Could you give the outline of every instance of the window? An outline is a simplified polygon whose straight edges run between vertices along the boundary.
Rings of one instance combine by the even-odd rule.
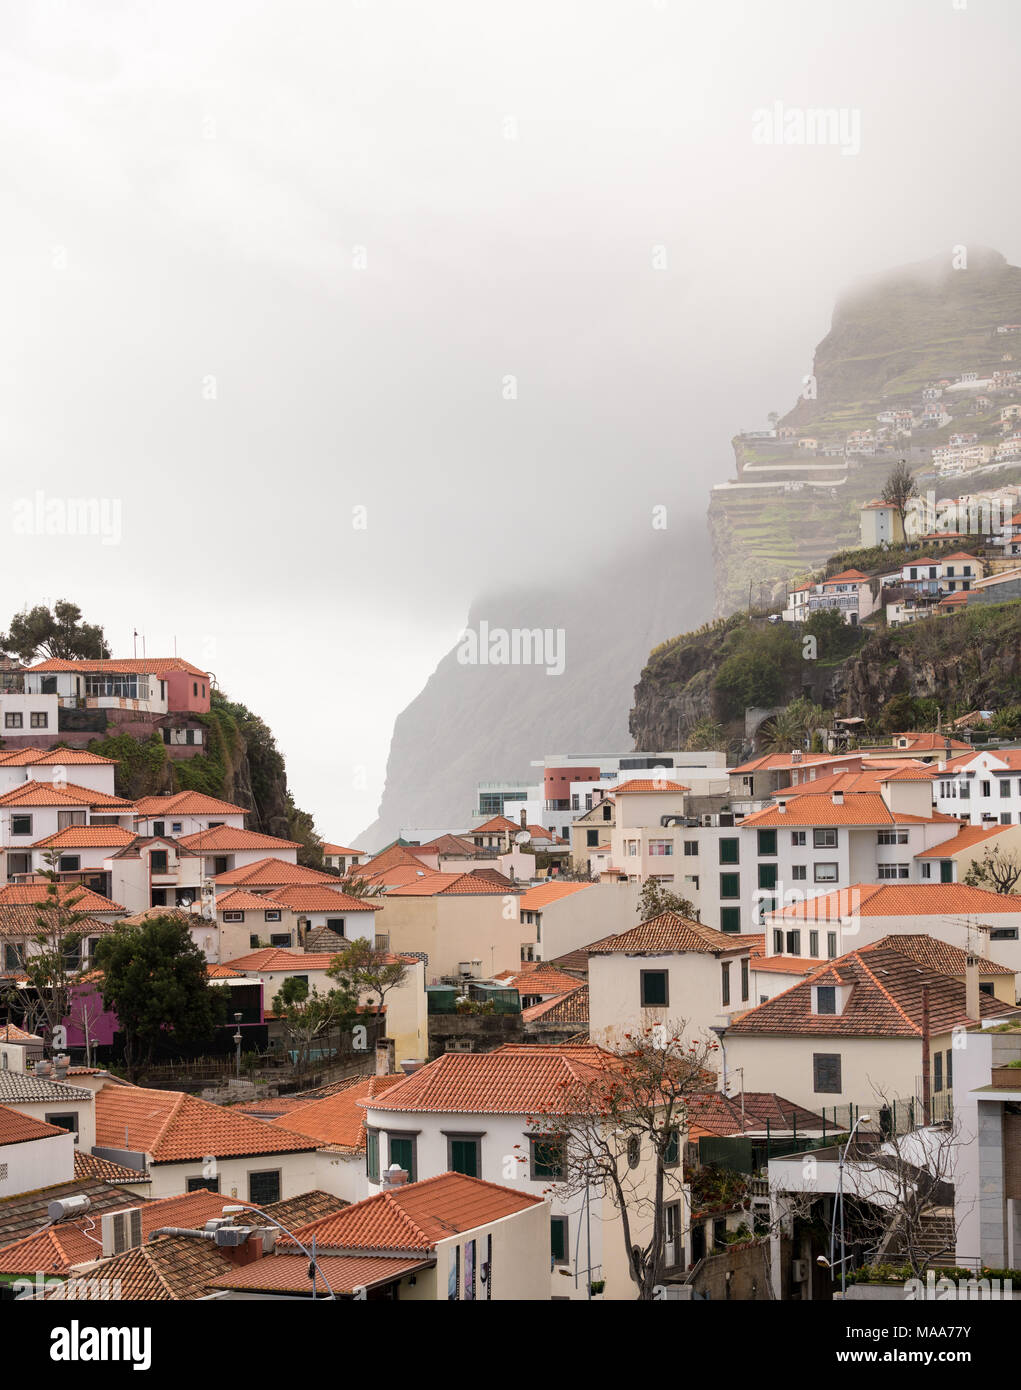
[[[909,835],[907,829],[880,829],[877,833],[877,837],[878,843],[882,845],[905,844],[909,843]]]
[[[838,1094],[842,1091],[841,1078],[841,1054],[813,1054],[813,1089],[815,1093],[824,1094]]]
[[[183,823],[179,821],[172,823],[172,833],[175,835],[181,834],[183,827]]]
[[[586,847],[597,847],[599,843],[599,830],[589,829],[586,832]]]
[[[952,1049],[946,1050],[946,1087],[951,1090],[953,1083],[953,1071],[952,1062],[953,1056]]]
[[[58,862],[59,870],[63,872],[71,872],[78,871],[81,866],[81,860],[80,855],[61,855]]]
[[[777,853],[777,837],[775,829],[758,829],[758,852],[759,856],[775,856]]]
[[[758,864],[758,885],[760,889],[771,890],[776,888],[778,869],[776,864]]]
[[[988,798],[991,794],[991,780],[980,780],[980,791],[979,795],[984,798]]]
[[[157,875],[164,875],[168,873],[168,852],[165,850],[153,850],[150,855],[150,873]]]
[[[447,1143],[447,1167],[450,1171],[477,1178],[481,1177],[481,1133],[446,1133]]]
[[[792,881],[805,881],[807,878],[807,866],[803,865],[794,865],[792,868]]]
[[[563,1140],[552,1136],[530,1135],[529,1139],[530,1151],[530,1176],[533,1181],[546,1179],[559,1180],[564,1176],[564,1155]]]
[[[729,933],[739,933],[741,929],[740,908],[732,907],[725,907],[720,909],[720,930]]]
[[[165,822],[161,820],[153,822],[153,835],[161,837],[165,835]]]
[[[648,852],[650,856],[672,856],[674,847],[672,839],[650,839],[648,845]]]
[[[1011,797],[1011,784],[1009,780],[1001,780],[999,783],[999,792],[1001,799],[1005,799]]]
[[[720,877],[720,886],[719,895],[721,899],[735,899],[740,897],[740,875],[731,873],[722,873]]]
[[[366,1168],[367,1176],[370,1182],[377,1183],[380,1177],[379,1158],[379,1130],[366,1128]]]
[[[30,715],[30,723],[32,728],[48,728],[48,712],[32,712]]]
[[[244,912],[240,911],[225,911],[223,915],[225,923],[243,923],[245,916]]]
[[[727,838],[719,840],[719,862],[722,864],[737,864],[739,861],[739,841],[735,838]]]
[[[250,934],[250,949],[258,949],[260,937],[256,934]]]
[[[57,822],[58,831],[72,826],[84,826],[86,822],[86,813],[83,809],[79,811],[58,811]],[[103,823],[117,823],[116,818],[101,819],[93,817],[92,825]]]
[[[396,1164],[407,1173],[409,1182],[416,1182],[417,1176],[416,1148],[417,1150],[416,1136],[412,1134],[388,1132],[388,1146],[389,1166]]]
[[[219,1176],[210,1177],[199,1176],[186,1178],[186,1191],[190,1193],[201,1190],[207,1190],[215,1193],[219,1193],[219,1185],[220,1181]]]
[[[924,880],[931,880],[931,871],[932,867],[930,862],[926,861],[921,863],[921,878]]]
[[[909,865],[905,863],[877,864],[877,881],[898,880],[907,880],[909,876]]]
[[[673,1129],[670,1133],[663,1155],[663,1162],[665,1167],[676,1167],[680,1161],[680,1133],[679,1129]]]
[[[227,856],[216,856],[214,859],[214,867],[213,872],[215,876],[228,872],[228,860]]]
[[[30,814],[11,815],[11,835],[24,836],[32,834],[33,818]]]
[[[5,715],[5,728],[12,729],[19,729],[23,727],[23,714],[19,712],[7,712]]]
[[[827,955],[829,959],[835,959],[837,955],[837,932],[831,931],[827,933]]]
[[[834,828],[817,828],[813,830],[813,846],[816,848],[836,848],[838,843],[837,834],[837,830]]]
[[[289,948],[291,944],[291,938],[290,933],[275,933],[270,935],[270,942],[272,946],[282,948]]]
[[[19,943],[5,943],[3,956],[4,962],[4,969],[8,971],[15,971],[20,969],[23,964],[23,945]]]
[[[815,1013],[820,1014],[836,1014],[836,992],[834,986],[816,986],[816,1006]]]
[[[552,1215],[550,1219],[551,1235],[551,1256],[554,1264],[564,1264],[569,1263],[569,1238],[568,1217]]]
[[[1010,812],[1005,812],[1000,814],[1000,824],[1005,825],[1010,825],[1012,822],[1012,817]]]
[[[630,1135],[627,1141],[627,1160],[629,1168],[633,1170],[638,1167],[641,1159],[641,1140],[639,1135]]]
[[[773,935],[773,945],[775,954],[783,954],[784,942],[784,938],[783,931],[779,929],[775,929]]]
[[[793,847],[805,847],[807,842],[807,833],[803,830],[796,830],[791,832],[791,843]]]
[[[740,962],[741,982],[741,996],[742,1002],[747,1002],[749,998],[749,961],[748,957],[743,957]]]
[[[730,1004],[730,962],[721,962],[721,971],[722,1001],[724,1008]]]
[[[933,1091],[938,1092],[943,1091],[943,1054],[938,1051],[933,1054]]]
[[[660,970],[642,970],[640,974],[640,995],[642,1007],[663,1007],[669,1004],[668,972]]]
[[[264,920],[267,922],[278,922],[281,920],[282,914],[280,910],[268,910],[264,912]]]
[[[832,882],[836,882],[838,878],[838,863],[828,862],[814,864],[814,881],[817,883]]]
[[[801,934],[800,929],[787,930],[785,943],[787,955],[800,956],[801,950]]]
[[[76,1139],[78,1135],[78,1116],[76,1112],[47,1114],[44,1117],[46,1122],[74,1134]]]
[[[692,840],[684,840],[684,854],[687,856],[697,856],[699,851],[698,841]]]
[[[817,958],[819,954],[819,934],[818,930],[809,930],[809,953],[810,957]]]
[[[279,1169],[258,1171],[249,1173],[249,1202],[257,1206],[263,1207],[281,1200],[281,1174]]]

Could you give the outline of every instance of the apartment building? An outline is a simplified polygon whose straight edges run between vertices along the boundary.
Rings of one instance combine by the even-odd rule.
[[[1021,748],[991,751],[972,751],[946,761],[933,776],[933,794],[936,807],[942,812],[953,815],[976,826],[1003,825],[1021,825]]]

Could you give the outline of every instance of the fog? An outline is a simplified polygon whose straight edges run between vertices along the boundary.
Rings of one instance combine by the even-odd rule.
[[[1014,91],[1021,11],[1015,0],[623,0],[397,3],[83,3],[0,9],[3,188],[0,398],[4,459],[0,503],[2,626],[21,605],[72,597],[122,656],[143,632],[149,654],[178,653],[214,671],[222,688],[267,718],[287,758],[293,793],[327,838],[344,842],[375,815],[393,720],[456,639],[472,597],[484,588],[559,581],[646,532],[657,502],[701,518],[711,484],[730,475],[732,434],[792,405],[837,296],[861,275],[979,243],[1021,258]],[[46,498],[102,498],[120,508],[117,535],[26,535],[12,523],[18,503],[41,490]],[[777,106],[855,114],[856,144],[763,144],[755,119]]]

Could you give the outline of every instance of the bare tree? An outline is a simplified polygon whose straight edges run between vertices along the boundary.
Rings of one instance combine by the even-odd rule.
[[[81,981],[87,967],[83,958],[82,943],[93,920],[74,906],[82,897],[81,890],[69,889],[61,883],[56,868],[60,852],[50,852],[45,855],[47,887],[45,899],[38,907],[35,920],[35,931],[27,944],[22,969],[35,996],[36,1008],[32,1010],[51,1035],[68,1015],[74,986]]]
[[[973,860],[962,881],[969,886],[990,889],[1000,894],[1008,895],[1013,893],[1021,877],[1021,855],[1016,851],[1008,851],[999,846],[991,850],[987,849],[982,859]]]
[[[883,501],[897,509],[900,517],[903,534],[907,538],[906,523],[906,515],[909,502],[918,495],[917,485],[905,460],[900,460],[892,469],[885,482],[881,496]]]
[[[628,1268],[639,1300],[653,1300],[664,1273],[666,1240],[665,1199],[672,1194],[686,1206],[681,1158],[686,1122],[686,1097],[715,1088],[717,1040],[684,1038],[684,1023],[657,1026],[625,1035],[617,1048],[605,1050],[601,1065],[575,1064],[576,1079],[565,1087],[558,1112],[532,1117],[533,1136],[555,1178],[550,1189],[563,1196],[589,1193],[608,1197],[619,1215]]]

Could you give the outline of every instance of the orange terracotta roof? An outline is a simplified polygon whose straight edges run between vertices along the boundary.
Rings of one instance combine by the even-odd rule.
[[[821,963],[818,958],[807,958],[784,955],[754,956],[750,963],[750,968],[755,972],[775,973],[782,975],[807,975],[819,969]]]
[[[429,1268],[434,1261],[413,1256],[405,1258],[389,1256],[319,1256],[317,1251],[317,1263],[321,1276],[317,1284],[318,1297],[322,1298],[325,1292],[324,1278],[335,1295],[348,1295],[390,1284],[410,1274]],[[229,1271],[210,1280],[209,1287],[256,1293],[273,1293],[312,1294],[312,1283],[309,1276],[309,1260],[303,1255],[275,1254]]]
[[[473,836],[482,833],[494,833],[504,831],[518,831],[523,827],[506,817],[498,815],[471,830],[469,834]]]
[[[650,919],[587,948],[590,956],[615,953],[652,954],[675,952],[693,952],[715,954],[748,948],[738,934],[721,932],[704,924],[688,919],[673,911],[665,911]]]
[[[281,947],[265,947],[232,959],[230,963],[234,968],[248,974],[255,973],[275,973],[285,971],[315,972],[327,970],[334,959],[336,953],[318,953],[294,951]]]
[[[681,793],[690,791],[689,787],[665,778],[653,779],[647,778],[633,779],[617,784],[612,788],[615,796],[632,794],[667,793]]]
[[[347,856],[351,855],[358,856],[363,855],[364,851],[332,844],[328,842],[323,842],[323,850],[325,854],[333,856]]]
[[[241,889],[235,889],[216,898],[216,913],[228,911],[272,911],[281,910],[282,906],[271,893],[254,893]]]
[[[96,1094],[96,1146],[147,1152],[154,1164],[198,1160],[211,1153],[222,1157],[256,1155],[308,1150],[314,1146],[306,1137],[290,1134],[281,1129],[180,1092],[107,1085]]]
[[[0,1026],[0,1041],[10,1043],[25,1043],[29,1042],[40,1043],[44,1041],[42,1037],[24,1030],[11,1022]]]
[[[563,1023],[576,1027],[587,1029],[589,1020],[589,989],[587,985],[581,985],[575,980],[571,990],[521,1010],[524,1023],[539,1022],[550,1025]]]
[[[134,832],[117,826],[70,826],[33,843],[32,848],[100,848],[115,847],[122,848],[134,842],[136,837]]]
[[[58,892],[61,901],[66,903],[69,898],[75,910],[90,913],[115,913],[123,915],[126,910],[123,906],[102,895],[76,885],[60,885]],[[48,902],[47,882],[22,884],[8,884],[0,889],[0,906],[35,905],[44,905]]]
[[[521,895],[518,901],[519,910],[524,911],[540,910],[550,903],[589,889],[593,887],[591,883],[568,882],[558,882],[554,880],[532,886]]]
[[[575,990],[579,985],[577,979],[562,972],[552,965],[544,962],[534,962],[531,968],[526,968],[516,973],[506,972],[498,977],[506,987],[517,989],[521,995],[544,995],[549,996]]]
[[[870,577],[857,569],[852,568],[831,576],[821,581],[823,587],[835,584],[840,582],[863,581],[867,581]]]
[[[69,782],[56,785],[50,782],[28,780],[0,797],[0,806],[11,807],[31,806],[52,807],[70,806],[77,807],[98,807],[127,813],[133,809],[133,803],[114,796]]]
[[[230,965],[214,962],[206,962],[206,975],[211,979],[226,979],[243,978],[245,974],[244,970],[239,970]]]
[[[376,898],[361,898],[339,891],[340,880],[333,879],[337,887],[331,887],[326,882],[313,884],[296,884],[275,889],[273,895],[275,901],[295,911],[312,912],[375,912],[384,910],[384,904]]]
[[[932,915],[978,915],[1021,912],[1021,899],[962,884],[915,884],[890,882],[879,884],[861,883],[794,904],[770,915],[775,918],[813,920],[836,920],[858,916],[906,917]]]
[[[957,834],[916,854],[914,858],[921,859],[945,858],[994,839],[1006,831],[1012,830],[1011,826],[997,825],[993,826],[969,825],[963,822]]]
[[[1010,749],[984,750],[974,748],[969,751],[968,756],[960,756],[947,761],[945,768],[946,772],[954,773],[968,768],[983,751],[1005,765],[1008,770],[1015,771],[1021,770],[1021,749]],[[1000,769],[994,768],[990,770],[995,774]]]
[[[402,866],[417,870],[421,868],[421,861],[406,846],[392,845],[364,863],[356,866],[351,876],[358,877],[372,877],[386,870],[390,870]]]
[[[301,847],[300,843],[248,830],[222,825],[179,838],[178,844],[194,851],[209,853],[220,851],[262,849],[297,849]]]
[[[388,895],[392,897],[411,896],[433,896],[486,894],[505,895],[507,891],[506,885],[495,883],[491,880],[472,873],[453,873],[427,872],[424,877],[392,889]]]
[[[365,1150],[365,1107],[362,1102],[374,1100],[405,1079],[402,1074],[360,1078],[356,1084],[321,1099],[306,1102],[288,1110],[282,1120],[273,1120],[289,1130],[313,1138],[322,1145],[345,1150],[353,1153]]]
[[[117,760],[104,757],[82,749],[73,749],[68,747],[45,750],[33,748],[15,749],[0,751],[0,766],[22,766],[26,765],[45,766],[98,765],[117,766]]]
[[[76,1179],[93,1179],[116,1185],[122,1185],[149,1182],[149,1175],[75,1148],[74,1159],[74,1171]],[[86,1069],[70,1068],[68,1074],[97,1074],[99,1069]]]
[[[214,877],[213,882],[218,885],[239,885],[275,887],[279,885],[311,883],[338,883],[336,876],[271,857],[266,857],[254,863],[231,870]]]
[[[769,806],[744,818],[741,826],[858,826],[867,827],[891,824],[915,824],[952,823],[957,819],[936,810],[925,816],[892,811],[878,793],[858,792],[845,796],[842,804],[835,804],[829,795],[807,793],[795,788],[795,793],[785,798],[786,810],[781,812],[777,806]]]
[[[0,1149],[5,1145],[32,1141],[57,1136],[68,1131],[12,1109],[5,1105],[0,1104]]]
[[[162,816],[183,815],[246,814],[247,808],[192,790],[185,790],[173,794],[143,797],[135,804],[139,817],[147,819]]]
[[[565,1046],[561,1045],[543,1046],[531,1044],[519,1048],[505,1047],[488,1053],[472,1054],[445,1053],[394,1087],[375,1108],[388,1112],[418,1112],[539,1115],[563,1109],[573,1085],[590,1082],[618,1060],[594,1045]]]
[[[112,658],[98,659],[66,659],[48,658],[24,669],[31,672],[134,673],[162,676],[172,673],[183,672],[209,679],[209,674],[180,657]]]
[[[428,1179],[388,1189],[294,1232],[306,1246],[314,1235],[318,1250],[398,1250],[402,1252],[429,1252],[439,1242],[453,1235],[486,1225],[542,1203],[545,1198],[467,1176],[449,1172]],[[292,1244],[285,1236],[280,1244],[284,1248]]]

